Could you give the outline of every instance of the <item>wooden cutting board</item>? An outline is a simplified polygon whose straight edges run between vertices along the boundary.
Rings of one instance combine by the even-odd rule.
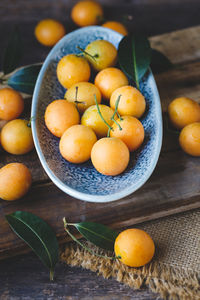
[[[196,208],[200,207],[200,159],[188,156],[180,148],[178,142],[178,136],[167,129],[164,124],[164,134],[162,150],[157,166],[153,174],[146,184],[139,190],[133,194],[121,200],[105,204],[101,204],[89,203],[75,199],[63,193],[51,182],[43,170],[35,151],[23,156],[13,156],[4,152],[0,152],[0,167],[10,162],[23,162],[30,168],[33,178],[33,184],[31,190],[23,199],[13,202],[7,202],[0,199],[0,259],[22,253],[28,250],[27,246],[11,231],[6,221],[4,216],[17,210],[22,210],[31,212],[39,216],[48,222],[54,229],[61,243],[65,241],[66,237],[63,228],[62,218],[65,216],[68,221],[73,222],[88,220],[102,223],[110,226],[114,228],[119,228]],[[200,102],[200,26],[153,37],[151,39],[152,47],[162,51],[175,64],[174,68],[156,76],[156,80],[160,94],[163,111],[165,115],[169,102],[174,98],[180,96],[185,96],[190,97]]]

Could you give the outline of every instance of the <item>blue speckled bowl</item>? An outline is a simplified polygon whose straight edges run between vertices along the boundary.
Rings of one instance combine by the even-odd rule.
[[[59,139],[53,136],[47,129],[44,123],[44,114],[46,106],[55,99],[63,98],[65,90],[59,83],[56,76],[56,67],[59,60],[65,55],[78,52],[77,45],[83,48],[92,41],[98,39],[104,39],[109,41],[117,47],[122,37],[120,34],[109,29],[97,26],[93,26],[79,29],[68,34],[60,41],[56,45],[50,52],[45,61],[38,77],[34,92],[32,106],[32,117],[36,117],[32,123],[32,129],[35,146],[41,162],[48,175],[51,179],[60,189],[74,197],[82,200],[94,202],[107,202],[117,200],[130,194],[137,190],[145,183],[152,173],[156,165],[160,152],[162,141],[162,118],[160,101],[159,96],[154,78],[150,70],[145,77],[141,85],[141,90],[147,102],[147,110],[141,121],[142,121],[145,131],[145,140],[140,149],[136,152],[131,154],[130,162],[125,172],[120,175],[114,177],[102,175],[95,170],[90,161],[86,163],[77,165],[68,162],[63,159],[59,152]]]

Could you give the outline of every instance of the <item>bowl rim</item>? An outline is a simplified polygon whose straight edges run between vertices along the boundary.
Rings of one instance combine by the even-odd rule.
[[[42,165],[46,173],[56,186],[64,192],[73,197],[82,200],[89,202],[100,203],[105,203],[118,200],[127,196],[131,194],[140,188],[149,178],[153,172],[156,166],[161,150],[163,133],[162,114],[160,98],[155,80],[151,70],[149,74],[156,97],[157,101],[157,108],[161,117],[159,118],[158,131],[159,129],[156,148],[157,150],[155,154],[152,158],[151,163],[145,175],[142,180],[138,180],[137,184],[132,185],[126,188],[121,191],[111,194],[107,195],[97,195],[85,193],[76,190],[68,186],[61,181],[54,173],[49,167],[42,150],[40,146],[39,140],[37,135],[36,120],[35,116],[37,111],[38,102],[37,100],[40,92],[42,79],[49,64],[51,56],[53,56],[57,51],[63,43],[66,40],[72,36],[87,33],[90,31],[100,30],[105,33],[109,31],[121,38],[124,36],[110,29],[99,26],[90,26],[82,28],[73,31],[64,36],[51,50],[47,56],[43,64],[38,76],[34,90],[32,100],[31,116],[32,120],[32,130],[33,138],[37,154]]]

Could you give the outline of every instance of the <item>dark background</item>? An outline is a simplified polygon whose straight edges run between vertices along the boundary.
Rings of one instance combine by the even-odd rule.
[[[107,280],[97,276],[90,271],[74,268],[61,264],[57,265],[55,282],[51,284],[48,280],[48,272],[34,254],[19,256],[0,262],[0,299],[85,299],[111,299],[116,300],[120,299],[124,300],[133,299],[149,299],[147,300],[159,299],[158,296],[153,294],[145,288],[139,291],[135,291],[111,279]],[[98,1],[104,5],[105,15],[106,19],[123,21],[126,14],[132,16],[132,21],[125,23],[130,31],[143,33],[149,36],[160,34],[171,31],[192,26],[199,25],[200,15],[200,0],[106,0]],[[43,61],[48,53],[50,49],[40,45],[35,39],[33,33],[38,20],[45,18],[54,18],[66,24],[67,32],[76,28],[70,21],[70,9],[76,1],[62,0],[0,0],[0,57],[2,57],[9,34],[15,25],[18,25],[22,34],[24,54],[21,61],[21,65],[29,64]]]
[[[134,19],[130,22],[125,22],[130,32],[140,32],[150,36],[172,31],[192,26],[199,25],[200,13],[200,0],[100,0],[99,2],[104,5],[105,15],[106,19],[123,21],[125,16],[130,15]],[[77,1],[71,0],[0,0],[0,55],[1,55],[7,40],[6,38],[14,26],[18,25],[22,34],[23,38],[24,56],[23,54],[22,64],[29,64],[43,61],[48,53],[50,49],[39,44],[35,39],[33,35],[34,29],[38,21],[44,18],[54,18],[63,22],[66,26],[67,32],[76,28],[70,21],[70,12],[71,8]]]

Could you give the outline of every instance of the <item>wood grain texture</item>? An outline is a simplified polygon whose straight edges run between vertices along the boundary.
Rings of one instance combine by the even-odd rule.
[[[105,279],[101,276],[97,276],[91,271],[75,267],[70,267],[64,264],[59,263],[56,268],[55,276],[55,280],[53,283],[49,281],[47,270],[38,259],[33,254],[29,255],[25,255],[10,259],[0,263],[1,272],[0,273],[0,282],[4,284],[0,284],[0,299],[3,300],[70,300],[159,300],[159,296],[144,288],[140,290],[134,290],[118,282],[114,279]]]
[[[169,104],[174,98],[183,96],[192,98],[193,99],[200,103],[200,62],[193,62],[195,63],[182,64],[168,71],[161,74],[155,76],[156,81],[160,95],[162,108],[163,112],[166,112]]]
[[[113,280],[108,280],[95,276],[92,272],[78,268],[71,268],[61,264],[57,265],[55,282],[49,283],[47,271],[38,259],[32,254],[7,259],[0,262],[0,299],[4,300],[9,299],[16,300],[23,299],[30,300],[34,299],[43,300],[78,300],[82,299],[87,300],[153,300],[162,298],[145,289],[135,291]],[[105,5],[107,18],[120,20],[122,14],[130,14],[134,17],[132,22],[128,24],[129,31],[140,32],[151,36],[199,24],[200,0],[99,0]],[[0,53],[1,57],[7,41],[7,37],[14,25],[18,24],[22,33],[24,54],[20,64],[23,65],[43,61],[50,50],[38,44],[32,35],[37,21],[46,17],[53,17],[66,23],[69,19],[68,4],[73,5],[74,0],[0,0],[0,38],[1,42]],[[190,64],[185,75],[185,80],[181,79],[181,87],[178,76],[173,77],[173,70],[156,77],[163,102],[180,93],[186,92],[187,79],[190,75],[190,84],[187,88],[188,95],[194,92],[194,98],[198,90],[198,83],[193,84],[193,65]],[[48,202],[53,200],[57,205],[56,210],[61,203],[66,201],[65,212],[72,203],[65,200],[66,195],[63,194],[63,200],[57,202],[56,188],[51,185],[51,190],[46,183],[43,187],[37,180],[42,174],[43,170],[36,159],[36,154],[32,152],[31,157],[32,162],[26,157],[18,157],[18,159],[26,162],[34,173],[34,185],[33,190],[37,191],[36,201],[44,201],[45,209],[45,217],[48,221]],[[171,51],[163,49],[165,39],[170,40],[170,34],[164,37],[158,36],[162,44],[155,42],[158,49],[165,50],[172,60],[183,65],[186,61],[191,63],[197,61],[195,51],[191,50],[196,44],[187,45],[187,52],[181,49],[181,42],[177,45],[181,51],[181,56],[175,48]],[[163,143],[163,153],[177,151],[179,148],[176,136],[166,131]],[[183,175],[185,166],[190,164],[190,158],[179,151],[183,157],[181,166],[179,170],[180,182]],[[6,154],[0,151],[0,163],[4,164],[6,160]],[[167,194],[162,195],[162,185],[157,192],[157,198],[161,199]],[[55,199],[51,198],[51,192],[47,193],[49,201],[45,200],[46,190],[54,191]],[[68,32],[74,27],[71,23],[67,23],[66,27]],[[17,250],[14,246],[10,251],[10,255],[17,254]],[[133,217],[136,222],[141,215],[136,213]],[[34,161],[36,167],[40,172],[39,176],[34,170]],[[3,213],[0,208],[0,223],[3,219]],[[21,253],[28,250],[21,244]],[[80,202],[75,200],[78,212]],[[122,218],[121,225],[126,226],[126,222]],[[13,241],[18,243],[19,239],[13,236]],[[166,162],[164,170],[170,168]],[[168,172],[166,176],[166,182],[170,176]],[[116,215],[114,207],[111,215]],[[172,212],[177,212],[178,208],[174,208]],[[164,208],[162,213],[169,213]],[[165,86],[165,79],[169,85]],[[155,181],[153,187],[158,185]],[[41,213],[37,208],[36,213]],[[179,82],[179,88],[175,84]],[[162,105],[165,111],[166,105]],[[8,160],[12,160],[11,155]],[[173,47],[174,43],[169,46]]]
[[[174,151],[170,152],[162,152],[156,169],[150,179],[140,190],[129,196],[119,201],[105,204],[87,203],[73,198],[65,194],[58,189],[51,183],[33,185],[29,194],[19,201],[13,202],[9,202],[1,201],[0,219],[1,223],[0,232],[0,259],[13,254],[13,248],[15,248],[14,254],[19,253],[24,247],[24,243],[15,236],[10,230],[4,216],[16,210],[22,210],[31,212],[41,217],[52,226],[61,240],[65,237],[62,220],[64,216],[71,222],[77,222],[87,220],[95,221],[101,223],[117,228],[164,216],[194,208],[198,208],[200,204],[199,200],[200,188],[199,184],[200,180],[200,167],[198,158],[192,158],[188,156],[181,151]]]
[[[193,27],[172,32],[156,36],[150,38],[151,46],[166,55],[173,64],[179,64],[183,63],[185,64],[189,62],[200,61],[200,26],[194,28]]]
[[[48,179],[42,168],[34,151],[24,156],[11,156],[2,151],[0,166],[12,161],[19,161],[23,162],[31,169],[33,176],[33,185],[29,193],[25,198],[15,202],[5,202],[1,200],[0,215],[0,257],[3,258],[26,250],[23,243],[11,232],[4,218],[5,214],[10,213],[16,210],[23,210],[30,211],[44,218],[55,230],[60,239],[63,240],[64,234],[62,223],[62,217],[65,216],[73,222],[86,220],[91,220],[103,223],[118,228],[143,221],[178,212],[198,207],[200,205],[199,201],[200,189],[199,185],[200,179],[200,170],[198,158],[193,158],[188,156],[181,151],[178,145],[177,136],[170,133],[165,127],[162,152],[157,167],[150,180],[137,192],[122,200],[105,204],[96,204],[83,202],[72,198],[57,189]],[[199,27],[181,31],[177,31],[175,40],[179,40],[178,44],[174,43],[174,32],[164,36],[152,38],[152,42],[160,50],[164,50],[165,46],[165,38],[169,41],[168,49],[175,49],[167,52],[172,58],[172,52],[176,53],[174,62],[180,64],[173,69],[161,74],[157,75],[156,78],[160,92],[163,111],[166,111],[168,103],[174,98],[182,94],[199,99],[199,55],[196,43],[192,44],[193,52],[188,48],[189,54],[187,57],[182,51],[178,61],[177,56],[177,45],[182,43],[182,39],[186,40],[188,35],[188,40],[192,43],[191,36],[197,36],[199,31]],[[192,60],[192,52],[194,56]],[[31,105],[27,103],[27,107]]]

